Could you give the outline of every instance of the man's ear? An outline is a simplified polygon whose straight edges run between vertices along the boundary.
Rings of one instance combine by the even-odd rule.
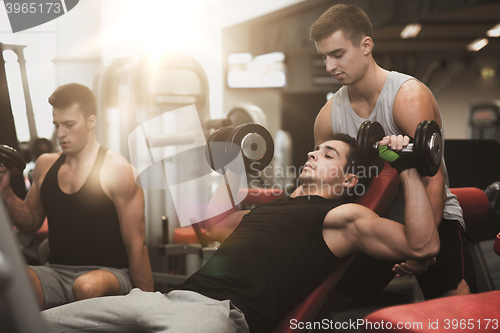
[[[362,38],[361,45],[363,52],[364,55],[367,55],[372,52],[373,46],[374,44],[372,38],[368,36],[366,36]]]
[[[342,183],[343,186],[347,188],[353,188],[359,181],[359,180],[358,176],[354,174],[349,173],[347,174],[346,174]]]
[[[95,115],[91,115],[88,119],[87,122],[89,130],[91,130],[95,128],[97,120]]]

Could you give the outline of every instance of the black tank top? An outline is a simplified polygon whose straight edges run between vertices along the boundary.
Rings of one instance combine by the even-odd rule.
[[[114,204],[104,192],[100,183],[100,173],[107,149],[100,147],[96,160],[89,175],[81,189],[72,194],[66,194],[59,188],[57,176],[59,169],[66,159],[66,155],[62,154],[49,170],[40,189],[41,198],[47,215],[49,230],[50,263],[68,265],[90,265],[120,268],[128,268],[128,256],[121,235],[118,216]]]
[[[201,269],[175,289],[191,290],[221,301],[228,299],[244,313],[251,332],[270,332],[289,311],[298,304],[320,284],[325,280],[341,261],[330,250],[324,240],[322,231],[324,219],[328,211],[343,203],[338,200],[331,200],[316,196],[293,198],[284,198],[258,207],[246,214],[239,225]]]

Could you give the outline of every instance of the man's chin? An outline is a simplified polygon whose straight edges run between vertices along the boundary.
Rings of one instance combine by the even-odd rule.
[[[313,181],[312,177],[308,176],[299,175],[298,179],[298,184],[303,186],[313,182]]]
[[[61,148],[62,153],[64,153],[66,155],[70,154],[74,151],[73,150],[70,146],[66,145],[67,146],[60,146]]]

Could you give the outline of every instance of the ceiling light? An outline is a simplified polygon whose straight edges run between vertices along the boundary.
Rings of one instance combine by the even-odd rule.
[[[498,24],[489,30],[487,32],[487,36],[490,37],[499,37],[500,35],[500,23]]]
[[[400,36],[403,39],[415,38],[418,34],[420,31],[422,27],[420,24],[409,24],[401,31]]]
[[[478,39],[467,45],[467,50],[470,51],[474,51],[474,52],[478,51],[488,44],[488,39],[486,38],[482,38],[484,39]]]

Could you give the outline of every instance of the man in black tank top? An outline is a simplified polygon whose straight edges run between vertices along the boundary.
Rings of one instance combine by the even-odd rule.
[[[136,185],[131,166],[123,157],[100,146],[95,137],[96,115],[97,106],[95,96],[89,88],[78,84],[68,84],[57,88],[48,100],[52,106],[55,129],[62,152],[41,155],[38,159],[33,174],[33,182],[24,202],[16,198],[9,185],[8,178],[9,171],[5,167],[0,168],[0,191],[15,225],[21,232],[36,232],[47,217],[49,228],[50,265],[30,266],[28,270],[42,308],[48,308],[77,300],[101,296],[127,294],[134,286],[145,291],[153,291],[153,284],[148,252],[145,244],[144,201],[142,189]]]
[[[197,332],[250,332],[261,333],[270,332],[285,315],[300,302],[332,272],[342,260],[357,252],[363,252],[380,259],[395,260],[432,258],[439,250],[439,241],[436,224],[432,216],[431,204],[423,183],[412,163],[402,163],[398,171],[406,193],[411,193],[417,198],[404,208],[409,217],[406,225],[381,218],[368,208],[349,202],[347,194],[352,193],[360,178],[351,170],[357,170],[355,158],[355,140],[347,135],[338,134],[309,153],[308,160],[299,178],[301,186],[292,196],[259,206],[250,211],[238,211],[236,207],[224,212],[228,194],[227,188],[236,189],[241,176],[228,171],[225,185],[221,184],[215,193],[207,211],[206,229],[209,236],[222,242],[221,246],[202,268],[173,290],[164,295],[133,290],[129,295],[85,300],[45,311],[43,315],[53,332],[72,331],[96,331],[105,327],[122,332],[135,332],[139,331],[188,333]],[[380,144],[386,144],[390,141],[386,137]],[[409,138],[400,138],[406,145]]]

